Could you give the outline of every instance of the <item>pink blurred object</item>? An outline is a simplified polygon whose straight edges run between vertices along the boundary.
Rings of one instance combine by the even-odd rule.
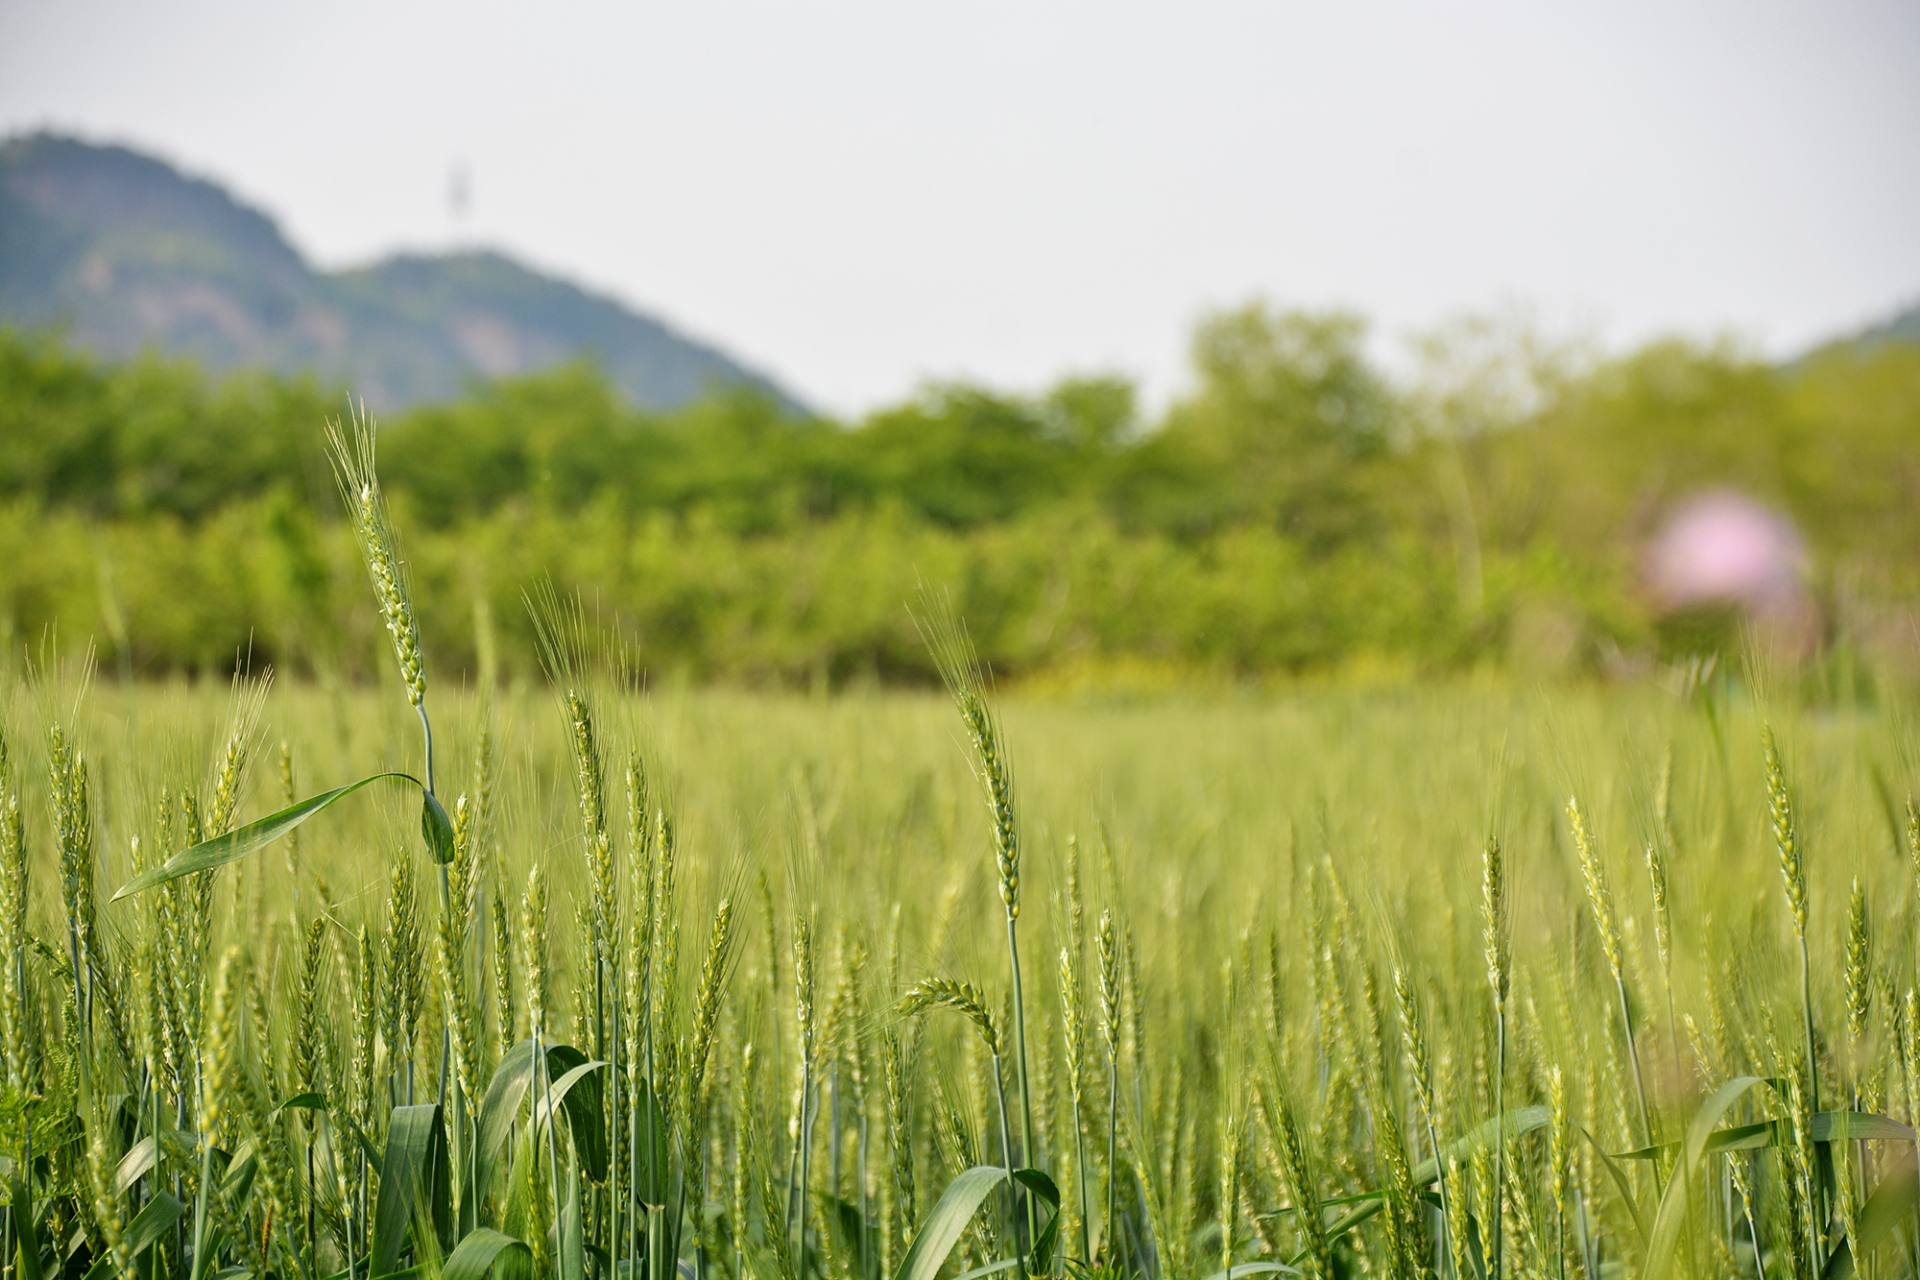
[[[1807,550],[1796,529],[1782,516],[1737,492],[1719,491],[1698,495],[1682,504],[1662,526],[1649,545],[1646,563],[1648,588],[1661,609],[1672,611],[1707,605],[1732,605],[1755,615],[1799,614],[1811,605],[1805,585]]]

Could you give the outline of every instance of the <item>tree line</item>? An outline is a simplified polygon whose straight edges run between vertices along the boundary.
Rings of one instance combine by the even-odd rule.
[[[1548,341],[1508,320],[1465,321],[1424,337],[1404,370],[1383,370],[1357,316],[1287,311],[1257,303],[1209,316],[1195,329],[1189,390],[1149,415],[1132,381],[1115,375],[1072,376],[1032,395],[942,383],[850,422],[793,417],[761,395],[720,389],[668,413],[632,409],[587,362],[474,388],[457,401],[410,410],[380,424],[380,462],[424,608],[454,650],[435,659],[479,675],[532,662],[519,594],[546,569],[632,636],[650,672],[774,682],[925,678],[925,661],[901,603],[924,581],[951,589],[995,668],[1012,675],[1102,673],[1143,680],[1514,666],[1595,671],[1655,663],[1738,643],[1731,613],[1661,616],[1641,591],[1640,548],[1674,504],[1703,489],[1732,488],[1782,512],[1806,537],[1831,651],[1900,650],[1900,622],[1920,580],[1920,346],[1836,347],[1783,366],[1729,343],[1670,340],[1611,356]],[[104,364],[50,334],[0,333],[0,556],[0,632],[92,637],[107,671],[216,671],[241,648],[293,670],[364,673],[376,651],[355,606],[320,425],[348,411],[350,388],[259,374],[219,377],[161,358]]]

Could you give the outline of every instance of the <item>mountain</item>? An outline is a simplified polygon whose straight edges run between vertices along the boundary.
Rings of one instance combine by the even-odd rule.
[[[1893,343],[1920,343],[1920,302],[1905,310],[1842,340],[1849,345],[1861,348],[1871,348]]]
[[[213,183],[186,176],[162,160],[131,150],[43,132],[0,141],[0,324],[62,327],[74,342],[117,358],[150,349],[224,369],[261,366],[338,380],[375,407],[394,408],[455,396],[474,381],[526,373],[584,356],[592,358],[633,403],[650,408],[677,407],[717,384],[756,387],[795,411],[805,411],[788,391],[728,355],[621,303],[492,252],[396,255],[356,269],[327,273],[313,268],[270,218]]]
[[[1785,362],[1791,366],[1814,358],[1838,354],[1865,355],[1890,345],[1920,344],[1920,302],[1875,323],[1818,342]]]

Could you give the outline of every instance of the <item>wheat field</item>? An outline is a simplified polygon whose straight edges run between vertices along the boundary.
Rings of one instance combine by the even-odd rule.
[[[646,647],[551,590],[533,590],[550,679],[441,687],[374,476],[370,435],[348,431],[336,452],[395,674],[384,688],[233,682],[109,684],[50,643],[5,673],[0,772],[0,1027],[5,1275],[170,1277],[507,1276],[932,1280],[936,1275],[1553,1277],[1910,1275],[1920,1248],[1912,1123],[1920,1074],[1914,737],[1896,706],[1818,705],[1744,677],[1535,689],[1492,677],[1419,688],[1055,699],[996,689],[933,592],[915,605],[948,689],[811,695],[649,687],[633,677]]]

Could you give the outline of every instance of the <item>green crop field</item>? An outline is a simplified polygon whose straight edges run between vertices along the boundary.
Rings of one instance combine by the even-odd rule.
[[[1494,677],[1397,690],[1060,699],[995,689],[935,591],[918,614],[949,691],[786,694],[643,687],[624,638],[552,592],[534,591],[549,676],[477,691],[438,684],[363,441],[343,440],[336,460],[395,664],[383,684],[92,681],[72,636],[4,676],[0,820],[0,1166],[6,1275],[167,1277],[536,1276],[927,1280],[937,1275],[1553,1277],[1909,1275],[1920,1245],[1912,1121],[1920,1075],[1913,735],[1895,707],[1819,704],[1755,678],[1536,688]]]

